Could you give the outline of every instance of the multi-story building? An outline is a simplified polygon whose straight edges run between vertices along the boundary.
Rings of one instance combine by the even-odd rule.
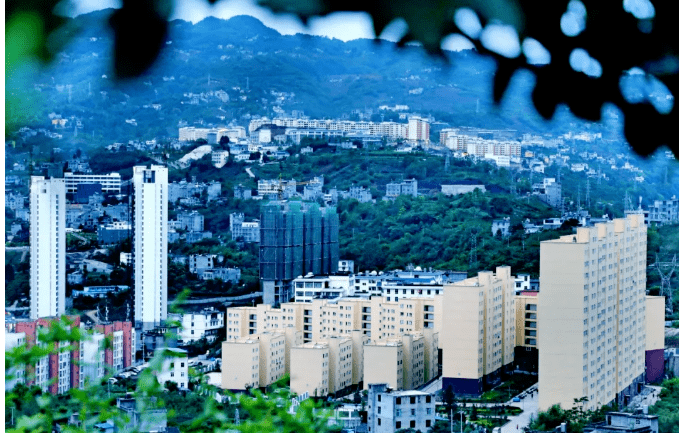
[[[515,360],[515,365],[519,370],[533,372],[537,372],[538,364],[538,335],[537,322],[539,298],[539,291],[527,290],[516,293],[515,299],[516,323]]]
[[[131,232],[132,226],[126,221],[116,221],[105,225],[99,225],[97,228],[97,242],[101,245],[117,244],[127,239],[131,236]]]
[[[558,403],[565,409],[573,407],[574,399],[588,397],[583,409],[595,409],[613,401],[624,406],[637,391],[637,385],[644,380],[646,341],[646,238],[647,230],[641,214],[631,214],[626,218],[598,224],[594,227],[578,227],[576,234],[541,242],[540,261],[540,297],[538,325],[540,343],[539,374],[540,391],[539,408],[543,411]],[[664,320],[662,315],[655,320]]]
[[[234,340],[222,342],[222,388],[232,390],[244,390],[250,388],[266,387],[280,379],[290,370],[287,361],[291,355],[292,345],[301,344],[300,334],[291,329],[269,332],[265,332]]]
[[[47,179],[41,176],[32,176],[30,192],[30,319],[63,315],[65,311],[66,263],[66,191],[64,179]]]
[[[161,324],[167,317],[168,294],[167,290],[168,220],[168,169],[163,166],[153,165],[149,168],[142,166],[134,166],[133,171],[133,183],[134,187],[133,204],[134,213],[133,226],[133,276],[135,295],[135,327],[147,330]]]
[[[304,207],[299,203],[282,203],[278,202],[262,206],[260,250],[260,278],[264,304],[278,305],[292,299],[292,279],[310,272],[316,275],[330,275],[336,273],[339,256],[339,219],[334,207],[320,208],[314,204]]]
[[[5,372],[5,390],[10,391],[19,383],[24,384],[26,380],[26,372],[25,366],[21,364],[10,367],[8,367]],[[7,329],[4,334],[5,344],[5,352],[8,352],[26,344],[26,334],[23,332],[7,332]]]
[[[211,157],[213,165],[217,168],[221,168],[225,165],[228,160],[229,156],[229,152],[225,150],[220,150],[222,151],[215,150],[214,152],[213,150]]]
[[[332,335],[349,336],[355,329],[374,340],[380,340],[406,333],[431,331],[440,333],[442,326],[443,296],[424,298],[403,299],[399,301],[387,301],[382,297],[375,296],[370,299],[364,298],[315,299],[310,303],[285,303],[279,308],[273,308],[266,303],[251,307],[236,307],[227,309],[226,328],[228,341],[267,331],[293,326],[303,333],[304,342],[317,341]]]
[[[217,256],[213,254],[194,254],[189,256],[189,273],[202,273],[203,270],[214,269]]]
[[[509,266],[497,267],[495,274],[491,271],[478,272],[478,276],[445,286],[443,298],[443,309],[446,313],[446,319],[443,323],[442,337],[443,361],[443,388],[452,387],[455,393],[468,394],[479,394],[489,385],[498,382],[502,373],[510,367],[514,360],[515,330],[516,322],[513,286],[514,282]]]
[[[354,295],[355,285],[355,279],[353,275],[347,275],[311,276],[294,278],[293,283],[295,302],[300,302],[309,303],[314,299],[332,299]]]
[[[301,394],[308,392],[310,396],[319,397],[327,396],[330,392],[330,348],[327,342],[309,342],[297,346],[291,349],[290,362],[290,390],[294,393]]]
[[[386,383],[390,388],[399,390],[403,389],[403,360],[404,356],[403,349],[403,344],[401,340],[397,338],[393,338],[382,341],[376,341],[372,340],[364,346],[364,360],[363,364],[364,370],[363,385],[363,389],[368,389],[370,383]]]
[[[679,199],[674,195],[670,200],[655,200],[653,204],[648,206],[648,217],[645,224],[661,224],[674,223],[679,221]]]
[[[411,116],[408,120],[407,139],[415,141],[422,141],[428,143],[430,134],[430,125],[427,120],[417,116]]]
[[[409,195],[417,198],[418,192],[418,187],[417,180],[413,178],[414,179],[407,179],[401,182],[394,182],[386,184],[386,198],[394,198],[400,195]]]
[[[179,338],[186,343],[206,338],[209,343],[215,341],[220,330],[224,325],[224,312],[216,310],[212,306],[199,311],[183,313],[174,313],[168,314],[168,319],[181,322],[181,329],[179,333]]]
[[[260,344],[257,336],[253,335],[235,340],[227,341],[222,342],[222,388],[234,391],[260,387],[259,375],[260,373],[259,348]]]
[[[364,370],[363,383],[364,389],[368,389],[368,385],[372,383],[387,382],[393,389],[415,389],[435,377],[438,369],[438,334],[429,330],[425,333],[405,333],[396,337],[392,337],[382,340],[373,340],[364,345],[364,351],[363,366]]]
[[[179,225],[179,229],[186,230],[190,232],[200,232],[204,231],[204,216],[195,210],[191,212],[187,212],[181,213],[177,215],[177,221]]]
[[[244,215],[241,213],[232,213],[230,216],[230,228],[232,240],[250,243],[254,242],[259,243],[260,241],[260,224],[258,220],[248,222],[244,221]]]
[[[53,347],[49,354],[39,360],[33,365],[26,366],[26,385],[35,385],[55,395],[66,393],[69,389],[78,387],[80,382],[80,371],[79,362],[80,356],[78,344],[64,341]],[[60,319],[50,318],[40,318],[36,320],[16,322],[15,333],[24,334],[27,349],[30,350],[34,346],[44,344],[39,341],[39,331],[49,329],[52,324]],[[80,318],[76,316],[69,316],[70,328],[80,327]]]
[[[100,184],[102,192],[107,193],[120,194],[121,190],[121,177],[119,173],[111,173],[102,175],[88,174],[75,174],[71,172],[64,172],[64,179],[67,193],[76,193],[78,189],[78,185],[87,184]]]
[[[353,343],[351,338],[336,336],[332,336],[316,342],[305,343],[292,348],[290,359],[290,375],[291,391],[300,394],[307,392],[311,395],[322,397],[330,393],[334,393],[353,384]]]
[[[433,395],[419,391],[392,391],[387,383],[370,383],[368,390],[368,432],[373,433],[393,433],[400,430],[428,431],[434,426],[436,414],[435,399]]]
[[[665,376],[665,361],[664,357],[665,345],[665,339],[664,320],[658,320],[664,318],[665,310],[665,296],[646,296],[646,346],[645,351],[646,383],[655,383],[662,380]]]
[[[160,370],[156,376],[161,386],[168,387],[168,382],[173,382],[177,384],[178,388],[184,390],[188,389],[189,384],[188,363],[188,353],[186,350],[177,348],[164,348],[164,359]]]

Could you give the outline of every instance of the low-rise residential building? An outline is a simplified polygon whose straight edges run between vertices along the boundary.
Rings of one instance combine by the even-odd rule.
[[[216,310],[213,306],[199,311],[182,313],[172,313],[168,314],[168,319],[177,321],[181,323],[181,329],[179,336],[182,341],[186,343],[206,338],[208,342],[212,342],[216,339],[220,329],[224,326],[224,312]]]
[[[212,269],[205,269],[198,272],[199,278],[203,280],[213,280],[217,279],[221,280],[225,282],[229,281],[235,284],[239,282],[241,277],[241,270],[238,268],[214,268]]]
[[[314,299],[332,299],[354,295],[355,283],[354,275],[348,275],[315,276],[311,275],[306,277],[299,277],[293,280],[295,302],[300,302],[309,303]]]
[[[175,382],[180,389],[188,389],[189,380],[188,367],[188,352],[185,350],[177,348],[164,348],[164,359],[161,369],[156,376],[161,386],[168,387],[168,382]]]
[[[243,213],[232,213],[230,216],[230,228],[232,240],[250,243],[254,242],[259,243],[261,234],[259,220],[255,220],[250,222],[246,222]]]
[[[117,244],[131,237],[131,225],[127,222],[115,221],[105,225],[99,225],[97,228],[97,242],[101,245]]]
[[[189,272],[194,273],[198,273],[210,269],[214,268],[217,257],[216,255],[208,254],[194,254],[189,256]]]
[[[435,399],[433,395],[419,391],[392,391],[387,383],[371,383],[368,388],[368,428],[370,433],[393,433],[397,431],[409,429],[423,432],[428,431],[434,426],[436,414]]]
[[[416,179],[408,179],[401,182],[393,182],[386,185],[386,199],[392,199],[400,195],[409,195],[417,198],[418,192],[418,184]]]
[[[510,232],[510,220],[508,216],[507,218],[499,219],[492,221],[491,232],[493,236],[497,236],[504,237],[509,236]]]
[[[190,232],[200,232],[204,231],[204,216],[195,210],[191,212],[186,212],[178,214],[177,218],[179,229],[186,230]]]

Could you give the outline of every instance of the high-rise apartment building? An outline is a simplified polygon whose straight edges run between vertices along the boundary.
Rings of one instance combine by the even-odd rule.
[[[64,179],[53,178],[47,179],[41,176],[31,176],[30,203],[30,318],[34,319],[64,315],[65,309],[65,292],[66,238],[65,234],[66,210],[66,191]]]
[[[289,301],[292,297],[291,283],[294,278],[311,273],[315,275],[327,275],[336,273],[339,259],[339,220],[335,208],[320,208],[315,204],[304,206],[300,203],[283,203],[277,202],[262,206],[260,252],[260,275],[264,304],[277,305]]]
[[[630,397],[636,394],[638,384],[644,380],[646,340],[646,273],[647,229],[641,214],[633,214],[624,219],[618,219],[591,227],[578,227],[576,234],[541,242],[540,267],[540,297],[538,327],[540,347],[539,366],[539,409],[544,410],[558,403],[565,409],[573,407],[574,399],[587,398],[584,409],[593,409],[612,402],[627,404]]]
[[[488,385],[498,382],[502,374],[514,362],[515,332],[514,276],[512,278],[510,266],[497,267],[495,273],[489,271],[479,272],[478,276],[445,286],[443,298],[443,308],[446,314],[441,335],[441,346],[443,350],[443,388],[452,387],[454,392],[460,394],[480,394]]]
[[[408,119],[407,139],[409,140],[429,142],[430,132],[430,125],[427,120],[417,116],[413,116]]]
[[[149,168],[142,166],[134,166],[133,171],[133,183],[134,187],[133,202],[133,276],[135,295],[135,327],[147,330],[161,324],[167,317],[167,269],[168,241],[167,237],[168,227],[168,169],[163,166],[153,165]]]

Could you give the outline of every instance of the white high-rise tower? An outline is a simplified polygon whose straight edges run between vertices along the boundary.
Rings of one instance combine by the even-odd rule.
[[[65,226],[66,214],[66,192],[64,179],[46,179],[42,176],[32,176],[30,194],[30,319],[62,315],[65,311],[65,273],[66,251]]]
[[[135,316],[136,327],[146,330],[161,324],[167,317],[167,253],[168,170],[163,166],[153,165],[149,168],[142,166],[135,166],[133,170],[134,193],[133,197],[134,215],[133,259],[134,265]]]

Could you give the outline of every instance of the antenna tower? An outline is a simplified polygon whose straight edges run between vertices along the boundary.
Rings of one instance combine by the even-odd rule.
[[[579,212],[581,209],[581,200],[580,185],[578,185],[577,205],[577,211]]]
[[[450,165],[450,155],[447,154],[446,157],[444,167],[444,171],[447,172],[449,171]]]
[[[586,190],[585,205],[587,209],[589,209],[591,204],[590,201],[590,181],[588,177],[586,184]]]
[[[656,268],[661,278],[661,284],[660,295],[666,297],[665,305],[667,314],[673,314],[672,291],[670,284],[672,276],[676,267],[676,254],[673,256],[671,261],[663,262],[660,261],[658,254],[656,254],[656,261],[653,266]]]

